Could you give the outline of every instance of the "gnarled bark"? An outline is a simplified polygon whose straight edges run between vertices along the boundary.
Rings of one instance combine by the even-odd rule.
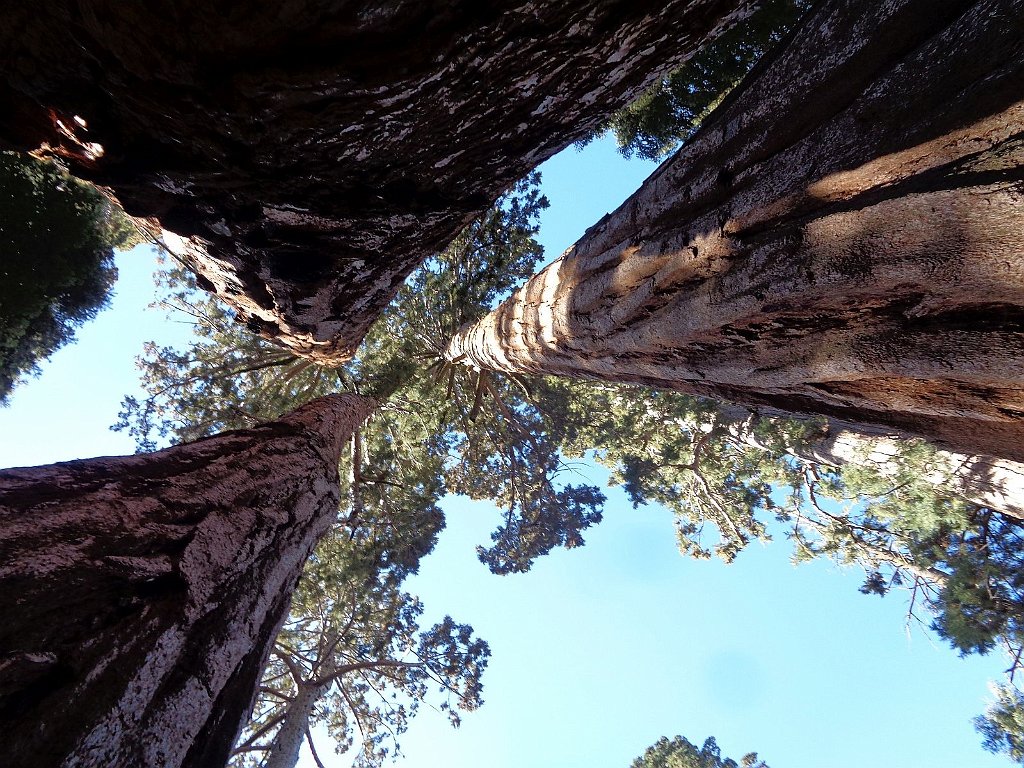
[[[169,243],[202,278],[201,283],[236,308],[253,330],[321,363],[345,360],[405,277],[423,258],[447,244],[463,226],[531,168],[575,140],[586,136],[609,114],[746,12],[749,0],[573,0],[347,2],[235,3],[230,9],[197,0],[166,0],[137,4],[113,0],[10,0],[0,14],[0,144],[31,150],[44,141],[81,161],[77,171],[112,189],[133,215],[155,216],[174,234]],[[75,114],[88,120],[88,132],[75,123]]]
[[[312,402],[277,421],[250,430],[234,431],[146,455],[94,459],[0,472],[0,720],[6,725],[2,764],[11,768],[137,768],[141,766],[208,768],[224,764],[253,699],[258,680],[307,556],[334,519],[338,508],[338,459],[341,448],[370,411],[374,402],[357,396],[332,396]]]
[[[818,5],[789,40],[753,72],[682,151],[656,171],[637,193],[498,309],[454,340],[448,354],[481,367],[642,383],[749,405],[765,404],[789,412],[816,413],[863,425],[880,425],[929,438],[950,450],[1024,461],[1024,204],[1024,32],[1021,0],[832,0]]]

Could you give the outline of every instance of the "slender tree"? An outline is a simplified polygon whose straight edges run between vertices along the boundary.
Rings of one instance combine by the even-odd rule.
[[[307,556],[338,514],[338,455],[374,404],[367,398],[350,395],[318,399],[274,422],[134,457],[102,458],[0,472],[0,717],[5,723],[4,765],[14,768],[46,766],[132,768],[143,765],[204,768],[224,764],[237,734],[250,709],[257,682]]]
[[[773,52],[719,107],[682,151],[660,168],[637,193],[488,317],[455,337],[448,355],[481,368],[638,382],[753,406],[764,405],[922,435],[954,451],[1023,461],[1022,403],[1024,276],[1019,267],[1022,104],[1019,87],[1024,61],[1020,0],[869,2],[865,0],[832,0],[816,5],[786,44]]]
[[[834,468],[853,467],[883,476],[894,476],[911,454],[927,458],[916,462],[915,470],[923,486],[1018,519],[1024,519],[1024,464],[983,455],[965,455],[935,449],[920,439],[906,438],[884,429],[867,430],[859,426],[823,418],[797,420],[800,425],[789,440],[789,432],[781,433],[773,428],[765,429],[766,424],[794,423],[792,415],[773,411],[715,404],[710,410],[713,424],[703,428],[731,442],[775,454],[781,451],[803,461]],[[692,397],[688,402],[700,402]]]
[[[293,600],[291,617],[278,637],[260,687],[255,710],[236,747],[234,766],[294,767],[303,739],[317,753],[309,728],[316,723],[327,725],[341,752],[358,743],[357,765],[378,766],[383,761],[432,687],[440,689],[440,710],[448,712],[454,725],[460,721],[456,710],[473,710],[482,703],[480,678],[490,653],[485,642],[473,637],[471,627],[454,622],[450,617],[422,632],[418,627],[422,604],[401,590],[402,569],[381,568],[372,558],[367,563],[362,542],[340,527],[320,544],[309,564]]]
[[[132,215],[157,217],[190,267],[257,332],[306,357],[334,363],[352,356],[359,341],[414,267],[449,243],[466,224],[533,167],[577,139],[590,134],[601,120],[748,12],[750,0],[527,0],[483,5],[471,0],[441,0],[397,5],[354,3],[240,4],[229,14],[197,0],[164,1],[157,9],[108,0],[10,1],[0,13],[0,146],[32,150],[43,144],[76,164],[77,172],[113,189]]]

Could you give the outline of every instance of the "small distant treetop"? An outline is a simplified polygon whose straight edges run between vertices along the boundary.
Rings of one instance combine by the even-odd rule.
[[[729,758],[723,758],[719,747],[714,737],[708,737],[700,748],[680,735],[670,740],[664,736],[645,750],[644,754],[634,760],[630,768],[768,768],[767,764],[758,759],[757,753],[749,753],[741,758],[739,763]]]

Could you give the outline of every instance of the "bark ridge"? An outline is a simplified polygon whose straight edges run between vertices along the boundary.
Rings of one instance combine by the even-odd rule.
[[[258,680],[306,558],[338,514],[338,455],[353,431],[369,415],[374,403],[363,397],[332,395],[312,402],[276,421],[248,430],[234,431],[145,455],[99,458],[0,472],[0,652],[0,720],[6,724],[5,767],[136,768],[143,766],[206,768],[224,764],[250,706]]]
[[[637,193],[489,316],[454,339],[448,355],[481,367],[642,383],[744,404],[826,416],[863,425],[879,425],[928,438],[953,451],[1024,461],[1024,261],[1021,256],[1024,221],[1024,30],[1021,0],[832,0],[817,5],[791,37],[750,75],[709,119],[690,143],[657,170]]]

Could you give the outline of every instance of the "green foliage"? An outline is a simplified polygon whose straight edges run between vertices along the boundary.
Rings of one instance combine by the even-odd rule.
[[[985,713],[975,719],[975,727],[984,737],[983,746],[991,752],[1004,755],[1017,764],[1024,765],[1024,695],[1013,684],[994,686],[996,699],[987,709]]]
[[[814,445],[827,437],[826,425],[816,421],[762,416],[752,411],[671,392],[650,392],[641,388],[550,379],[538,387],[538,399],[545,412],[559,415],[550,421],[551,437],[567,456],[579,456],[594,448],[596,460],[612,469],[612,482],[621,484],[634,505],[655,501],[674,511],[681,550],[690,557],[705,558],[715,555],[730,563],[751,541],[769,541],[771,528],[785,533],[794,543],[797,559],[827,556],[845,563],[929,570],[939,558],[947,558],[950,532],[970,525],[974,508],[934,481],[935,451],[920,441],[907,441],[901,453],[880,466],[868,458],[837,468],[814,458]],[[967,549],[957,556],[965,562]]]
[[[4,404],[15,383],[38,372],[38,363],[72,340],[75,328],[95,315],[107,302],[117,273],[112,261],[113,249],[127,244],[136,230],[129,220],[94,187],[71,176],[61,166],[18,153],[2,152],[0,156],[0,343],[0,404]]]
[[[583,382],[548,380],[536,389],[544,411],[560,415],[551,421],[551,437],[569,457],[593,450],[595,458],[612,469],[612,482],[621,483],[634,505],[655,501],[674,511],[681,552],[700,559],[715,555],[730,563],[751,541],[766,541],[781,532],[793,543],[795,561],[825,558],[866,569],[863,593],[885,595],[896,586],[911,593],[907,617],[927,624],[962,654],[983,653],[1002,646],[1011,656],[1010,681],[1019,668],[1024,644],[1024,522],[967,502],[942,482],[944,462],[924,441],[904,440],[897,455],[873,458],[871,438],[865,438],[862,453],[841,467],[823,463],[814,449],[829,435],[823,423],[771,417],[678,394]],[[992,749],[1019,750],[1020,693],[1011,685],[1003,687],[999,703],[977,722]],[[675,753],[683,766],[700,765],[695,748],[687,742]]]
[[[699,51],[692,59],[657,82],[631,104],[613,115],[604,129],[612,131],[623,155],[655,160],[668,154],[691,136],[704,119],[767,51],[782,38],[809,5],[809,0],[768,0],[749,18],[724,34]]]
[[[762,513],[781,515],[785,513],[773,496],[774,485],[800,485],[802,474],[787,459],[786,446],[798,441],[813,425],[793,420],[756,419],[757,445],[744,444],[737,429],[751,415],[745,410],[730,412],[710,401],[670,392],[653,392],[646,389],[550,379],[537,389],[544,410],[559,417],[551,421],[552,436],[567,456],[581,456],[594,447],[596,460],[612,469],[612,484],[622,484],[634,506],[656,501],[675,512],[678,541],[683,554],[702,559],[715,555],[730,563],[750,541],[770,539]],[[794,495],[789,506],[798,508],[800,499]]]
[[[313,366],[246,332],[223,306],[198,294],[180,269],[162,278],[170,295],[165,304],[186,311],[196,324],[196,340],[186,351],[148,346],[139,364],[149,397],[142,401],[126,397],[117,429],[128,429],[143,450],[153,449],[159,439],[188,440],[225,429],[248,426],[276,417],[313,397],[335,391],[351,391],[374,395],[382,404],[362,434],[361,465],[355,468],[358,505],[394,509],[451,492],[492,501],[506,511],[491,547],[480,549],[480,558],[496,573],[522,572],[554,546],[577,546],[583,542],[581,531],[599,521],[603,496],[592,486],[562,485],[556,478],[563,468],[556,444],[545,437],[549,415],[532,402],[528,384],[516,377],[496,378],[443,362],[448,339],[460,326],[485,314],[503,294],[531,274],[543,251],[534,239],[537,213],[548,203],[538,192],[536,174],[521,183],[493,209],[463,231],[450,246],[414,273],[366,338],[355,358],[336,370]]]
[[[439,686],[455,700],[440,706],[449,712],[476,707],[480,699],[479,676],[487,657],[486,644],[472,638],[469,627],[447,619],[425,632],[417,628],[421,605],[399,587],[433,546],[445,519],[436,501],[449,492],[493,501],[506,512],[490,548],[480,548],[480,558],[498,574],[527,570],[534,558],[557,546],[581,545],[583,529],[599,520],[603,497],[596,488],[561,484],[558,446],[545,436],[548,416],[533,403],[526,381],[489,376],[443,361],[443,352],[454,330],[487,312],[499,298],[531,273],[543,252],[534,239],[537,213],[548,204],[538,193],[536,175],[522,183],[409,278],[390,307],[375,324],[353,360],[333,370],[312,365],[248,333],[221,304],[197,292],[187,273],[173,269],[161,277],[169,308],[186,312],[195,324],[195,340],[185,351],[148,345],[139,363],[148,398],[126,398],[117,429],[128,429],[142,449],[153,449],[158,442],[194,439],[221,430],[248,426],[273,418],[314,397],[338,390],[370,394],[380,402],[376,413],[355,435],[344,463],[338,527],[308,565],[288,623],[264,679],[265,692],[239,747],[240,766],[269,750],[285,709],[303,684],[332,677],[318,699],[313,719],[328,724],[341,749],[350,747],[357,731],[362,737],[359,765],[375,765],[390,751],[431,684]]]
[[[423,631],[418,624],[423,608],[419,600],[400,589],[409,564],[391,567],[376,562],[376,542],[337,526],[318,546],[293,597],[291,616],[277,638],[271,660],[264,672],[254,711],[236,746],[232,766],[239,768],[260,765],[275,745],[275,736],[302,688],[317,692],[308,712],[310,724],[324,724],[334,739],[338,753],[350,750],[359,736],[359,751],[352,764],[361,768],[377,767],[398,748],[398,740],[422,702],[440,697],[435,706],[448,714],[453,725],[459,725],[458,711],[471,711],[482,704],[481,677],[490,654],[486,643],[472,635],[472,628],[448,618]]]
[[[633,761],[630,768],[740,768],[769,768],[763,761],[758,761],[757,753],[750,753],[744,756],[739,764],[730,758],[722,758],[720,749],[714,737],[708,737],[700,748],[680,735],[672,739],[663,737],[645,750],[644,754]]]
[[[1015,650],[1024,647],[1024,526],[1020,521],[1007,518],[985,509],[978,509],[972,514],[968,524],[963,530],[946,534],[943,538],[932,537],[930,550],[921,554],[921,559],[932,559],[950,574],[938,598],[937,615],[933,625],[937,632],[963,654],[988,652],[1002,640]]]

